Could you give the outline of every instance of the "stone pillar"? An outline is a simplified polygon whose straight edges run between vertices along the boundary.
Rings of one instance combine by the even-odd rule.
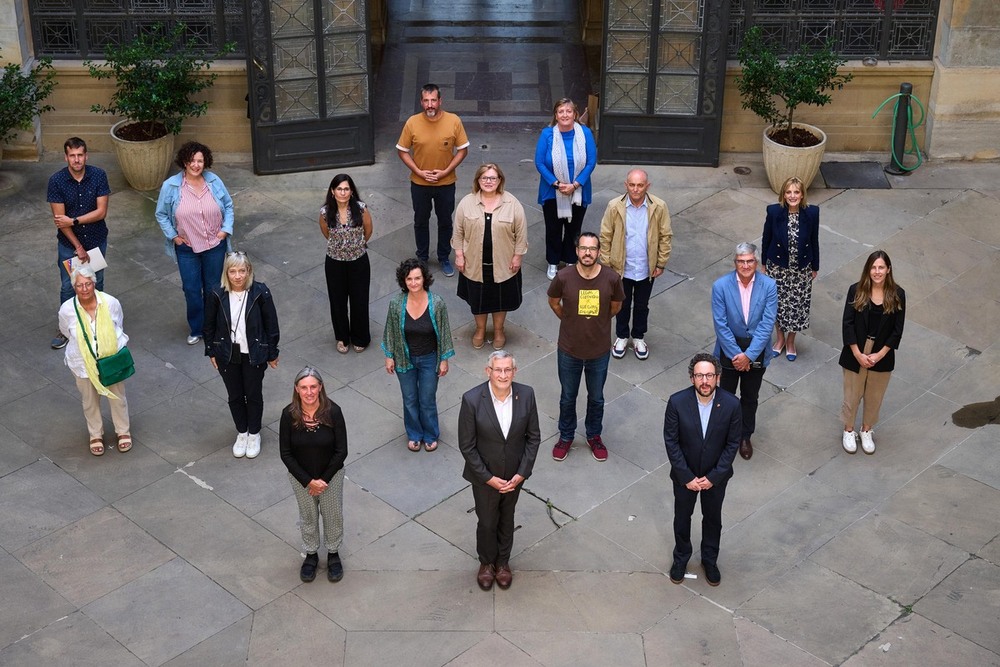
[[[932,157],[947,159],[1000,159],[1000,2],[979,0],[942,0],[939,17],[934,79],[929,99],[926,152]]]

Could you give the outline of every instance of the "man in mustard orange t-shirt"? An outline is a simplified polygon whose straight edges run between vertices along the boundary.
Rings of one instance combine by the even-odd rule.
[[[411,196],[414,212],[414,228],[417,257],[425,261],[429,259],[430,237],[429,226],[432,209],[436,212],[438,224],[437,255],[445,276],[455,275],[449,259],[451,250],[452,216],[455,204],[456,167],[467,157],[469,142],[462,121],[458,116],[441,109],[440,89],[436,84],[428,83],[422,87],[421,96],[422,113],[414,114],[406,122],[396,146],[400,159],[411,171]]]

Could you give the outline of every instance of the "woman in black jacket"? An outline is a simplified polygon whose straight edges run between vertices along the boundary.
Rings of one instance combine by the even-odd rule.
[[[227,389],[229,406],[238,435],[233,447],[233,456],[254,458],[260,453],[260,436],[263,408],[262,383],[266,367],[276,368],[278,363],[279,328],[276,312],[270,292],[265,284],[254,281],[252,264],[244,252],[231,252],[226,255],[220,286],[214,287],[206,300],[203,336],[207,355],[222,377]]]
[[[806,191],[801,179],[790,177],[782,186],[777,204],[768,205],[762,236],[762,261],[766,273],[776,281],[778,296],[778,309],[776,323],[776,342],[771,354],[777,358],[785,348],[788,361],[795,361],[797,354],[795,343],[796,333],[809,327],[812,285],[819,268],[819,207],[807,204]]]
[[[889,256],[883,250],[876,250],[868,257],[860,280],[848,289],[843,318],[843,348],[839,361],[844,370],[844,399],[842,410],[844,429],[842,442],[844,450],[853,455],[857,450],[854,427],[859,404],[864,401],[860,438],[863,451],[867,454],[873,454],[875,450],[872,428],[878,419],[880,407],[894,366],[894,350],[899,347],[905,319],[905,291],[894,282]]]

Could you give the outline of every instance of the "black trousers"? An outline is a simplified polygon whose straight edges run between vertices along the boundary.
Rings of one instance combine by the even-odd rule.
[[[674,562],[687,564],[693,552],[690,535],[691,519],[699,494],[701,498],[702,523],[701,563],[716,564],[719,555],[722,526],[722,508],[728,480],[716,485],[706,491],[692,491],[673,479],[675,510],[673,526],[675,538],[675,547],[673,553]]]
[[[455,206],[456,184],[437,186],[422,186],[411,182],[410,186],[412,203],[414,211],[414,231],[416,247],[416,256],[426,262],[429,258],[430,242],[430,219],[432,210],[437,214],[437,259],[442,262],[449,259],[451,250],[450,244],[453,226],[452,217]]]
[[[748,438],[755,432],[756,416],[760,388],[766,368],[753,369],[743,372],[723,367],[720,385],[723,389],[735,394],[739,384],[740,390],[739,396],[742,412],[742,438]]]
[[[248,354],[235,355],[227,365],[220,364],[218,369],[226,387],[228,395],[228,403],[236,429],[240,433],[258,434],[261,430],[263,409],[262,382],[268,364],[251,365]]]
[[[477,552],[481,564],[508,564],[512,550],[515,525],[514,514],[521,487],[509,493],[502,494],[488,485],[473,483],[472,488],[478,521],[477,528]]]
[[[654,279],[634,280],[623,277],[623,285],[625,297],[622,307],[616,317],[616,337],[623,338],[643,339],[648,327],[649,301],[653,285]],[[630,313],[632,321],[631,331],[629,325]]]
[[[354,261],[343,261],[335,260],[327,256],[325,262],[325,272],[330,306],[331,320],[336,339],[348,345],[367,347],[371,341],[369,319],[370,260],[366,253]]]
[[[543,215],[545,224],[546,260],[547,264],[557,265],[561,261],[567,264],[577,263],[576,246],[576,240],[581,232],[583,220],[588,207],[572,205],[571,210],[571,218],[568,222],[564,219],[558,218],[558,209],[555,198],[543,202]]]

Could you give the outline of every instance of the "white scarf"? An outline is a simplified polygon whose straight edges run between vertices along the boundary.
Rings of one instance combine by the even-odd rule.
[[[558,126],[553,126],[553,133],[551,153],[554,174],[560,183],[572,183],[581,172],[586,164],[586,141],[582,126],[574,121],[573,155],[574,159],[574,174],[569,175],[568,161],[562,136]],[[564,195],[556,188],[557,217],[561,219],[572,219],[572,205],[582,206],[582,187],[574,190],[573,195]]]

